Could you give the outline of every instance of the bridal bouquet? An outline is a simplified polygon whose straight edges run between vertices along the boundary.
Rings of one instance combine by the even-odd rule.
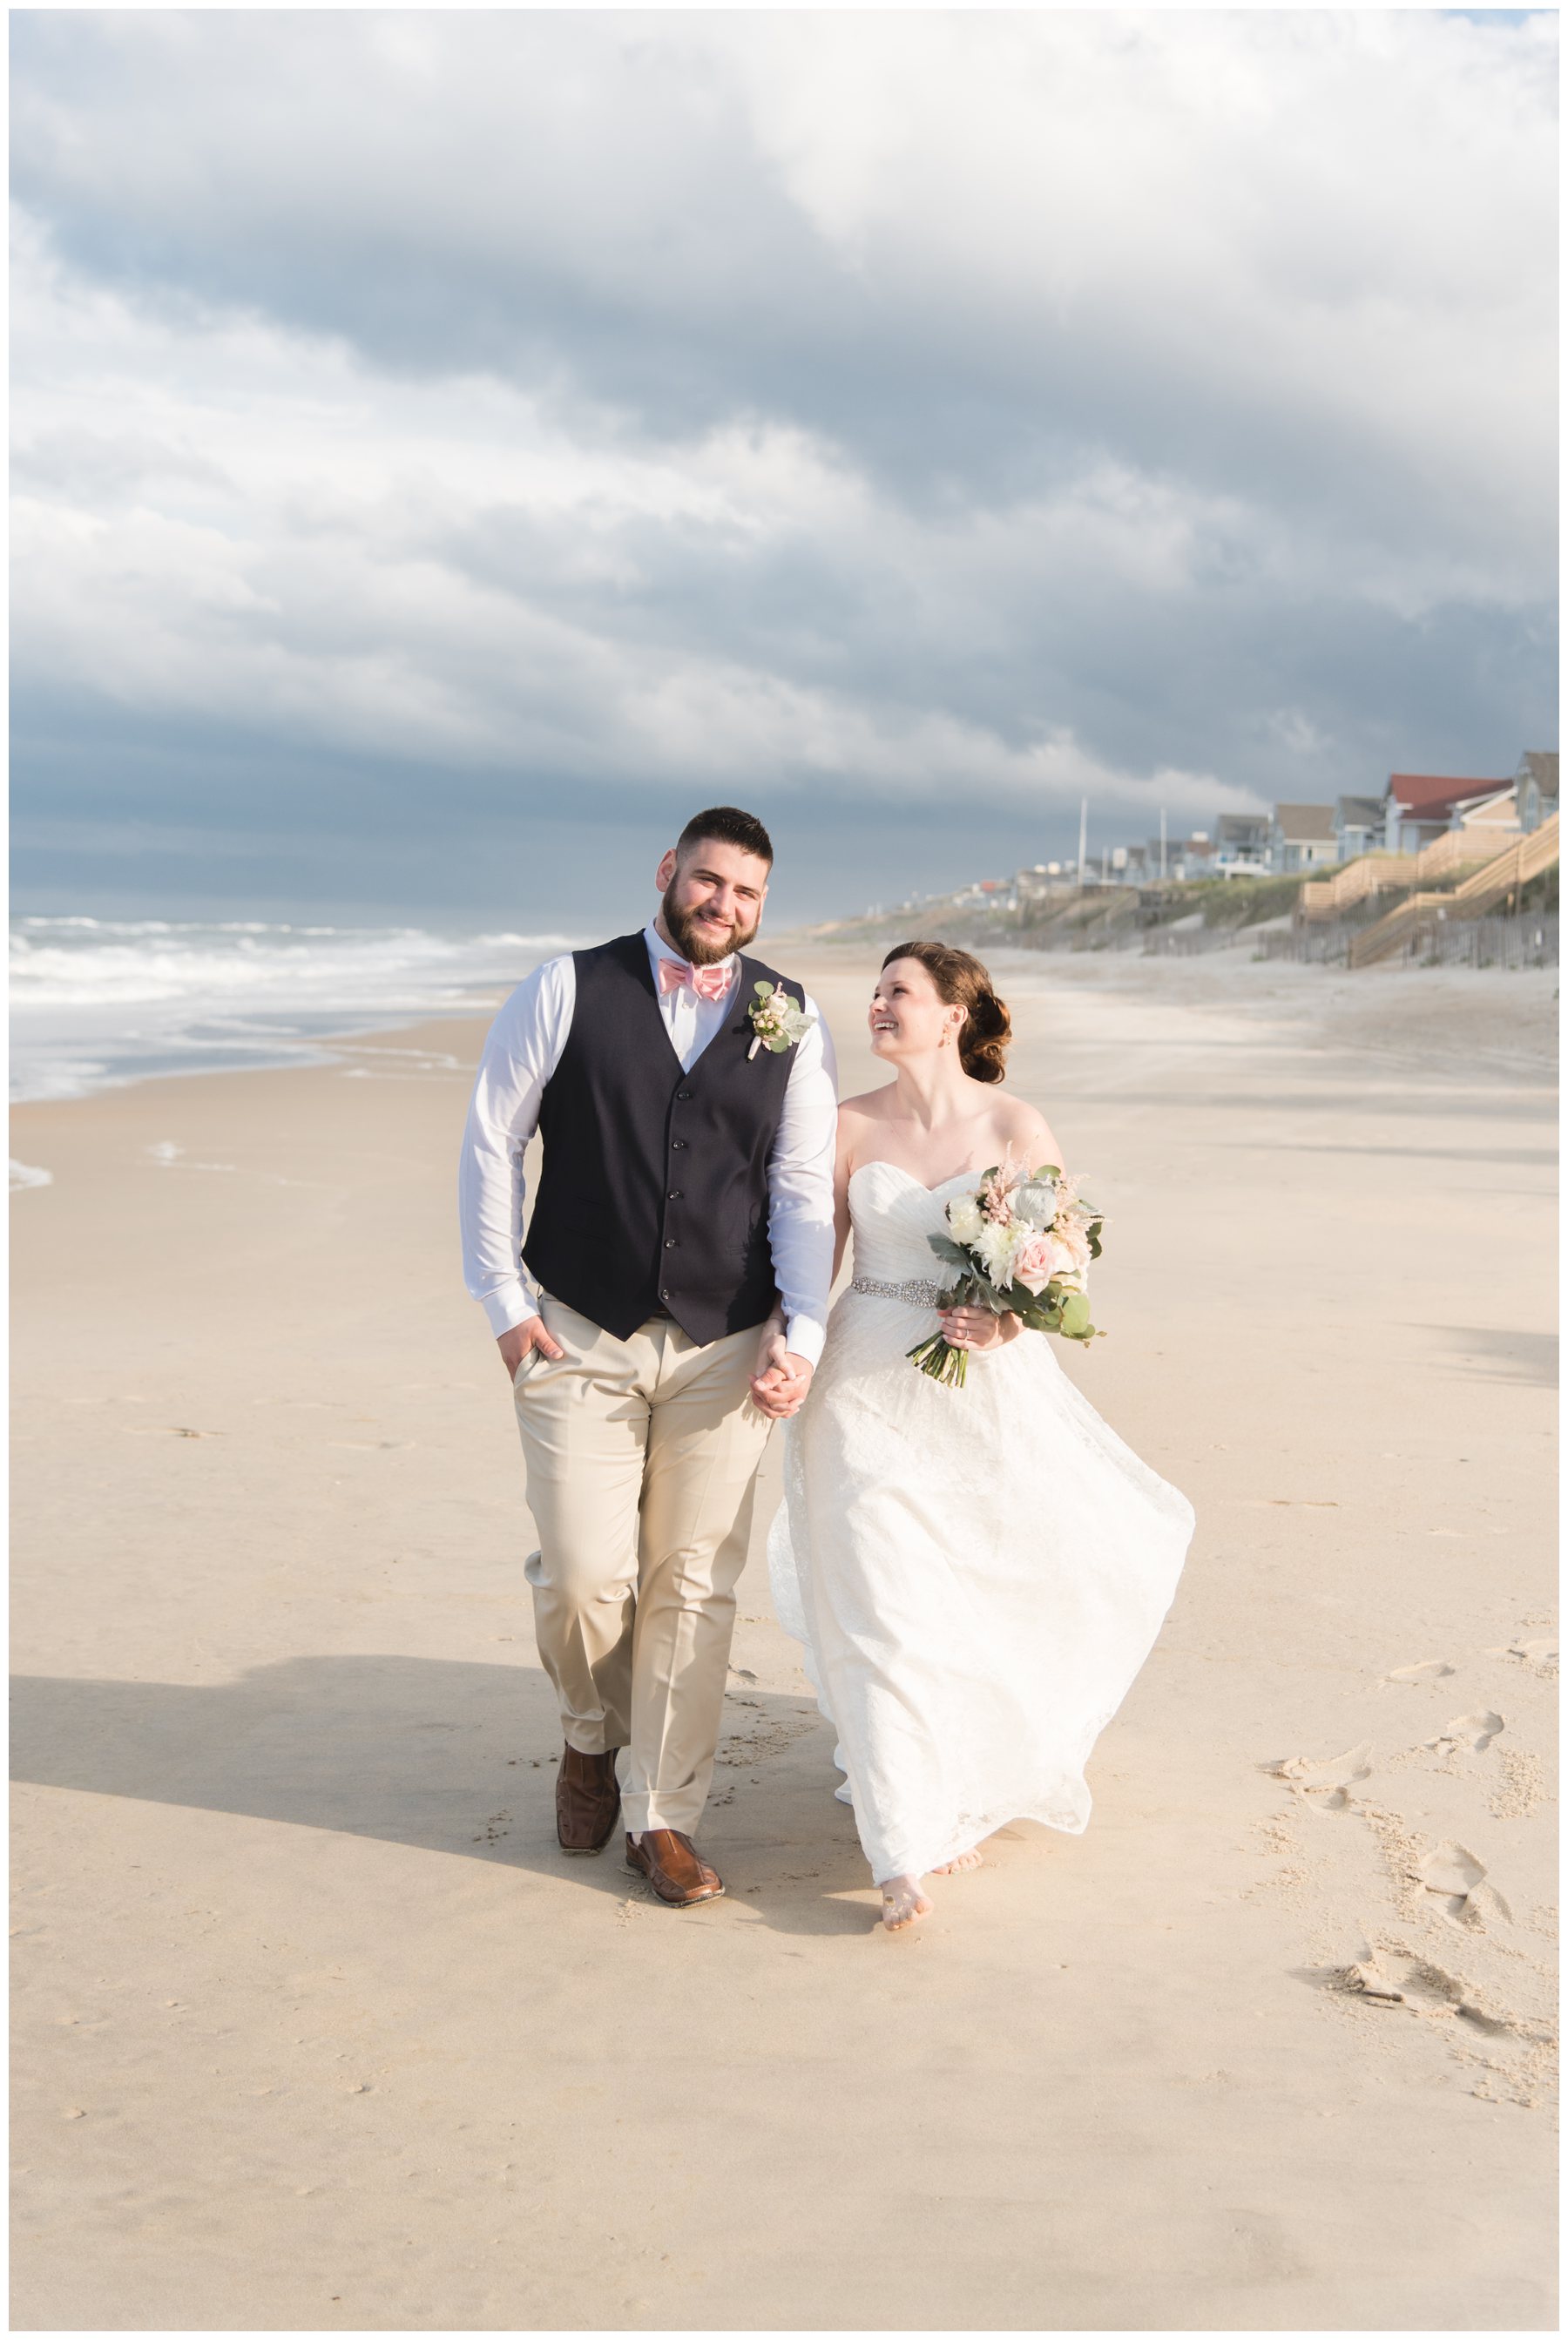
[[[1027,1175],[1005,1165],[986,1171],[975,1191],[951,1199],[945,1209],[950,1234],[933,1234],[928,1239],[939,1259],[960,1271],[958,1282],[945,1294],[944,1306],[981,1305],[997,1314],[1016,1314],[1026,1328],[1087,1343],[1103,1335],[1091,1323],[1085,1282],[1089,1260],[1100,1256],[1103,1215],[1079,1195],[1076,1182],[1050,1165]],[[953,1346],[938,1333],[908,1353],[923,1372],[952,1387],[964,1385],[968,1352]]]

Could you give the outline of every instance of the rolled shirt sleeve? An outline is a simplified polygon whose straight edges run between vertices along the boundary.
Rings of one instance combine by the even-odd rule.
[[[806,996],[803,1005],[814,1021],[796,1047],[781,1116],[769,1164],[769,1237],[776,1280],[784,1308],[786,1346],[815,1367],[825,1344],[834,1250],[833,1175],[837,1125],[837,1076],[831,1039],[813,1002]]]
[[[496,1337],[538,1313],[537,1293],[521,1261],[525,1194],[523,1156],[538,1125],[541,1099],[566,1044],[575,1002],[575,965],[570,955],[541,963],[511,996],[495,1019],[485,1043],[465,1125],[459,1173],[459,1210],[466,1289],[482,1305]]]

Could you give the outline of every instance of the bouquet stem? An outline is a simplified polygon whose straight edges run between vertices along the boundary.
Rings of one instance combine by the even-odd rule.
[[[906,1353],[925,1373],[950,1387],[963,1387],[967,1379],[968,1352],[951,1345],[939,1332]]]
[[[948,1343],[939,1331],[906,1353],[925,1373],[949,1387],[964,1387],[967,1380],[968,1352]],[[972,1276],[963,1278],[942,1296],[941,1306],[949,1308],[980,1298],[979,1285]]]

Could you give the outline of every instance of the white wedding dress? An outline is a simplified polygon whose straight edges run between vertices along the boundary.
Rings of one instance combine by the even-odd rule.
[[[1081,1833],[1091,1811],[1085,1761],[1150,1651],[1173,1596],[1195,1522],[1187,1499],[1137,1460],[1062,1371],[1052,1337],[1025,1331],[1003,1350],[970,1356],[966,1387],[951,1390],[918,1371],[905,1352],[938,1327],[930,1304],[848,1288],[834,1305],[826,1349],[806,1403],[786,1434],[785,1493],[768,1547],[779,1621],[804,1647],[806,1673],[840,1742],[835,1754],[875,1880],[928,1872],[1016,1818]],[[878,1161],[858,1168],[849,1184],[855,1276],[887,1284],[949,1282],[926,1238],[944,1228],[944,1202],[973,1172],[928,1189],[898,1165]]]

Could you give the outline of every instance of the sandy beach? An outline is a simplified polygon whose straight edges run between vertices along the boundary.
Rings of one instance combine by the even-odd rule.
[[[991,963],[1019,1027],[1013,1072],[1111,1213],[1095,1310],[1111,1337],[1064,1362],[1120,1433],[1196,1503],[1199,1530],[1165,1636],[1090,1766],[1097,1812],[1082,1839],[1009,1828],[912,1938],[888,1939],[793,1649],[772,1620],[759,1542],[779,1487],[776,1438],[734,1651],[729,1723],[703,1840],[729,1896],[686,1915],[658,1908],[615,1855],[568,1861],[552,1837],[555,1712],[531,1646],[521,1465],[502,1368],[458,1272],[454,1162],[481,1021],[349,1041],[329,1066],[151,1082],[15,1115],[12,1153],[50,1178],[15,1195],[16,2326],[25,2329],[1548,2329],[1553,2327],[1553,975],[1418,971],[1349,976],[1217,954],[1191,961],[997,955]],[[847,1093],[877,1078],[860,1039],[871,953],[772,945],[830,1019]]]

